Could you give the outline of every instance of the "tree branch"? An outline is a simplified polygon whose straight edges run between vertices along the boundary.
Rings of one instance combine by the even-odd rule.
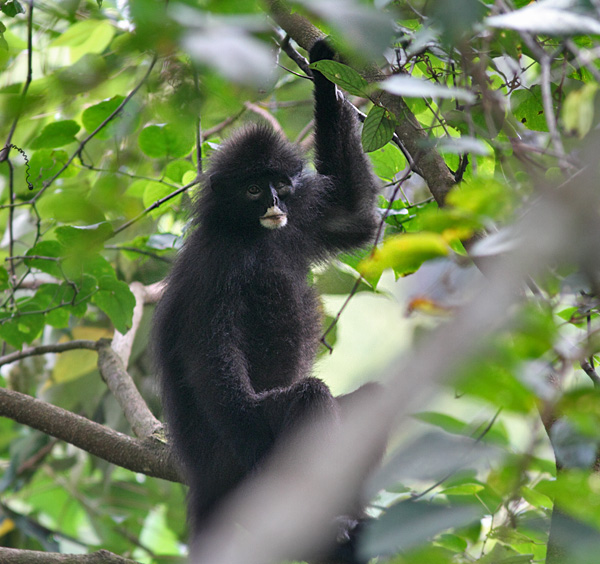
[[[136,436],[141,439],[151,438],[162,430],[162,424],[154,417],[125,368],[122,359],[112,348],[109,340],[101,339],[98,344],[98,367],[104,380],[120,405]]]
[[[102,550],[89,554],[63,554],[29,550],[24,550],[0,547],[0,561],[4,564],[137,564],[137,562],[117,555],[106,550]]]
[[[184,482],[179,472],[167,446],[159,441],[149,439],[145,440],[135,439],[63,409],[21,393],[0,387],[0,415],[38,430],[69,443],[111,463],[133,471],[175,482]]]

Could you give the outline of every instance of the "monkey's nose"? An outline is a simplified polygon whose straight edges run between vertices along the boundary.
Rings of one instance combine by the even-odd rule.
[[[280,203],[279,197],[276,190],[275,189],[272,185],[269,185],[270,190],[273,204],[274,206],[279,207]]]

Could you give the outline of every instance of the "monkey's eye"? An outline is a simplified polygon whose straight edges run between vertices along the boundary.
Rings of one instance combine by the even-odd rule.
[[[251,184],[253,185],[248,186],[247,191],[248,196],[251,198],[255,198],[261,195],[262,191],[260,187],[255,184]]]

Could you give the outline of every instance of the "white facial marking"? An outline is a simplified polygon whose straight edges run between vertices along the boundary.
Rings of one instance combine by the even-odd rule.
[[[263,227],[270,229],[275,229],[283,227],[287,224],[287,215],[283,212],[282,212],[278,206],[273,206],[268,208],[267,212],[260,218],[260,222]]]

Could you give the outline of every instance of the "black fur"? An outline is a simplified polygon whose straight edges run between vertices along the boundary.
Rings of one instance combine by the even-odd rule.
[[[181,461],[190,487],[188,512],[193,532],[198,530],[214,508],[268,454],[276,440],[302,418],[324,412],[336,418],[340,405],[323,382],[309,375],[322,328],[317,297],[307,280],[311,265],[338,251],[352,249],[372,241],[376,227],[374,204],[378,187],[361,147],[354,116],[336,96],[335,86],[315,71],[316,173],[306,170],[304,160],[295,147],[267,126],[251,126],[236,133],[212,156],[209,186],[204,187],[195,211],[196,224],[179,255],[155,316],[154,342],[170,439]],[[334,52],[322,40],[311,49],[311,61],[331,58]],[[259,220],[273,205],[282,213],[266,220],[268,229]],[[279,225],[285,212],[287,224]]]

